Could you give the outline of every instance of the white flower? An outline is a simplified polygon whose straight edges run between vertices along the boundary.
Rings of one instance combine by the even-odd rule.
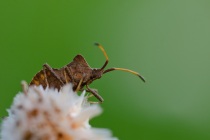
[[[102,110],[99,105],[90,105],[87,101],[87,97],[85,97],[85,91],[79,96],[74,92],[72,90],[72,85],[66,85],[59,91],[52,89],[43,89],[42,86],[36,87],[30,87],[22,93],[17,94],[10,109],[8,110],[9,116],[3,121],[1,130],[1,134],[2,140],[116,140],[116,138],[111,137],[111,132],[106,129],[92,128],[89,124],[89,119],[95,116],[100,114]]]

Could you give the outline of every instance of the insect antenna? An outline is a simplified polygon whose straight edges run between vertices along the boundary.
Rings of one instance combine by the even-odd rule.
[[[95,43],[95,45],[99,47],[103,53],[106,59],[105,63],[104,64],[101,68],[102,71],[107,65],[109,61],[108,58],[108,54],[107,56],[106,52],[102,46],[103,45],[98,44],[100,43]]]
[[[144,77],[142,76],[138,73],[134,71],[128,69],[122,68],[110,68],[106,70],[102,73],[104,74],[114,70],[119,70],[131,73],[137,76],[144,82],[146,82]],[[98,44],[100,43],[95,43],[95,45],[99,47],[103,53],[106,59],[105,63],[104,64],[101,68],[102,71],[107,65],[109,61],[108,57],[106,53],[106,52],[102,46],[103,45]]]
[[[131,73],[137,76],[144,82],[146,82],[144,77],[142,76],[138,73],[134,71],[128,69],[122,68],[110,68],[106,70],[102,73],[104,74],[114,70],[119,70]]]

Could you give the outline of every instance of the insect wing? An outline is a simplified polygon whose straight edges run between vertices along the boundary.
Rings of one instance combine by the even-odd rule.
[[[45,69],[46,76],[44,73],[44,70],[42,70],[35,75],[30,84],[31,85],[35,85],[37,86],[42,85],[45,89],[48,86],[54,88],[61,89],[59,88],[63,85],[62,84],[56,77],[56,76],[53,75],[50,70]],[[54,69],[55,73],[57,69]]]

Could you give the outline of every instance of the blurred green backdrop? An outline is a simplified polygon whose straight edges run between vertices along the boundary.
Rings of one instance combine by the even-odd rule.
[[[144,84],[140,79],[128,73],[120,72],[113,72],[103,76],[100,80],[94,82],[90,87],[97,88],[106,101],[102,105],[104,110],[103,114],[91,121],[92,126],[99,127],[110,128],[115,136],[123,140],[130,140],[134,139],[145,140],[210,140],[210,134],[210,38],[210,0],[132,0],[128,1],[116,0],[108,0],[104,1],[96,0],[83,1],[63,0],[0,0],[0,65],[1,69],[0,76],[0,84],[1,88],[0,99],[0,116],[7,116],[5,109],[9,107],[14,96],[21,90],[20,81],[25,79],[29,82],[34,75],[42,68],[42,64],[46,62],[55,68],[59,68],[70,62],[75,55],[79,53],[83,54],[91,67],[101,67],[105,60],[103,54],[97,47],[93,46],[93,42],[100,42],[104,47],[110,59],[109,67],[123,67],[138,71],[147,79],[147,83]]]

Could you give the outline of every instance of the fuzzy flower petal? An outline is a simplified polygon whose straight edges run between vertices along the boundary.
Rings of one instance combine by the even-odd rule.
[[[112,137],[111,133],[108,129],[92,128],[89,123],[89,119],[98,115],[102,112],[102,110],[99,105],[91,105],[87,102],[87,98],[85,95],[85,90],[79,97],[72,89],[72,85],[65,85],[60,91],[53,89],[45,89],[41,86],[37,87],[30,87],[22,93],[17,94],[10,109],[8,110],[9,116],[3,121],[1,130],[1,134],[2,140],[117,140],[117,138]]]

